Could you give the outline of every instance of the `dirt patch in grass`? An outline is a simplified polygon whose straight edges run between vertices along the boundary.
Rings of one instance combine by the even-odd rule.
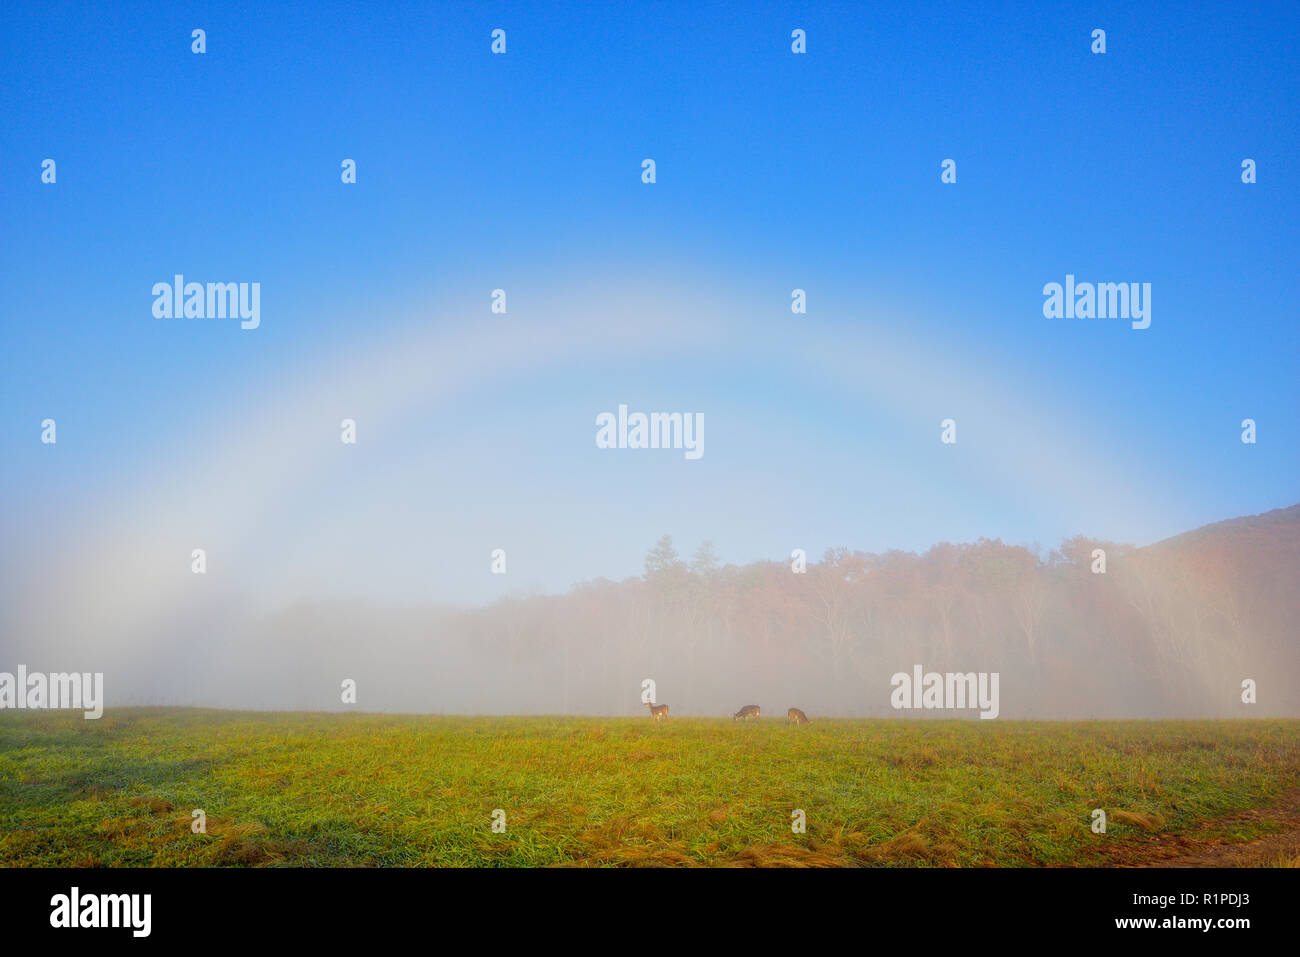
[[[1155,834],[1130,841],[1128,845],[1103,853],[1103,865],[1131,867],[1293,867],[1300,863],[1300,787],[1288,791],[1273,805],[1241,811],[1221,818],[1201,821],[1191,829],[1175,834]],[[1250,841],[1234,841],[1232,835],[1244,825],[1257,830],[1261,825],[1277,827],[1275,832]]]

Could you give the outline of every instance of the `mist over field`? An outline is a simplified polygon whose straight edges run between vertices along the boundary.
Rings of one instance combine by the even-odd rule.
[[[178,611],[149,647],[110,647],[87,639],[61,650],[48,640],[6,647],[6,664],[51,671],[72,669],[104,671],[108,705],[175,704],[274,710],[348,710],[458,714],[638,714],[642,679],[655,680],[658,699],[678,715],[727,715],[744,703],[759,703],[769,715],[795,705],[816,716],[953,716],[956,711],[895,711],[890,707],[891,675],[921,665],[927,672],[999,672],[1002,718],[1293,716],[1300,713],[1300,653],[1294,624],[1300,617],[1300,505],[1253,517],[1227,521],[1143,548],[1076,537],[1043,555],[998,541],[936,545],[923,554],[832,549],[797,574],[789,560],[723,566],[712,543],[676,546],[667,535],[647,550],[643,574],[620,581],[593,579],[563,593],[513,597],[466,607],[355,600],[302,600],[256,613],[236,596],[211,599],[196,614]],[[341,704],[339,684],[348,677],[359,685],[356,706]],[[1241,704],[1242,680],[1258,683],[1259,703]],[[1106,571],[1095,573],[1097,550],[1105,551]]]

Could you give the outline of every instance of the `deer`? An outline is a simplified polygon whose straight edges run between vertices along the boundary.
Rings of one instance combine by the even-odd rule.
[[[733,721],[743,719],[747,720],[752,718],[756,720],[760,718],[760,708],[756,705],[746,705],[733,715]]]
[[[652,702],[645,702],[650,711],[651,716],[655,722],[667,719],[669,710],[667,704],[655,704]]]
[[[808,716],[801,710],[793,707],[788,709],[787,715],[788,717],[788,722],[796,725],[809,723]]]

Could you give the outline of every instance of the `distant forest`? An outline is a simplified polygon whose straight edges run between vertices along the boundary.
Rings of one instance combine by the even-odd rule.
[[[1267,716],[1300,715],[1300,506],[1205,527],[1144,548],[1074,537],[1045,556],[995,540],[936,545],[923,554],[830,549],[799,575],[788,560],[722,566],[709,542],[683,556],[668,536],[648,550],[643,575],[618,582],[596,579],[561,595],[505,599],[480,609],[393,613],[346,605],[292,608],[273,623],[278,644],[295,631],[302,655],[333,689],[339,673],[360,678],[360,709],[457,712],[641,714],[640,681],[651,677],[673,714],[722,715],[754,702],[771,715],[797,705],[813,716],[953,716],[952,712],[896,712],[889,706],[890,677],[919,663],[929,672],[1000,672],[1001,718]],[[1241,703],[1244,679],[1257,683],[1258,704]],[[1105,551],[1105,573],[1094,573],[1096,549]],[[358,659],[357,630],[370,634]]]

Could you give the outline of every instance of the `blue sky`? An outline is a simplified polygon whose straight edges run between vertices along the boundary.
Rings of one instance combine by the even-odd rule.
[[[655,537],[671,532],[686,551],[705,538],[735,563],[843,544],[874,551],[986,537],[1051,546],[1075,532],[1145,543],[1212,521],[1298,502],[1295,279],[1300,256],[1295,5],[960,5],[605,4],[293,5],[287,4],[7,5],[0,15],[0,195],[4,365],[0,388],[2,568],[55,588],[87,541],[134,571],[202,541],[243,592],[266,604],[323,591],[396,599],[481,600],[522,587],[561,590],[581,578],[635,574]],[[180,271],[194,281],[260,281],[262,327],[249,332],[228,321],[154,319],[150,287]],[[596,450],[595,415],[624,403],[646,411],[702,411],[707,454]],[[1041,288],[1065,278],[1152,283],[1152,328],[1137,332],[1120,320],[1045,320]],[[338,421],[357,417],[360,444],[340,448]],[[487,552],[507,547],[510,574],[488,575]],[[506,288],[510,315],[489,314],[489,292]],[[958,419],[958,445],[939,444],[939,421]],[[58,446],[40,445],[39,422],[58,420]],[[794,287],[808,290],[808,315],[788,309]],[[1239,442],[1244,417],[1258,421],[1258,445]],[[789,52],[793,28],[807,30],[808,54]],[[343,158],[357,160],[358,183],[339,183]],[[508,53],[491,55],[489,33],[506,29]],[[957,160],[958,183],[940,184],[942,159]],[[1089,52],[1092,29],[1107,30],[1107,54]],[[1258,162],[1258,184],[1240,183],[1244,157]],[[193,28],[207,30],[207,53],[189,52]],[[57,160],[57,184],[40,183],[44,158]],[[657,183],[640,182],[643,158],[657,160]]]

